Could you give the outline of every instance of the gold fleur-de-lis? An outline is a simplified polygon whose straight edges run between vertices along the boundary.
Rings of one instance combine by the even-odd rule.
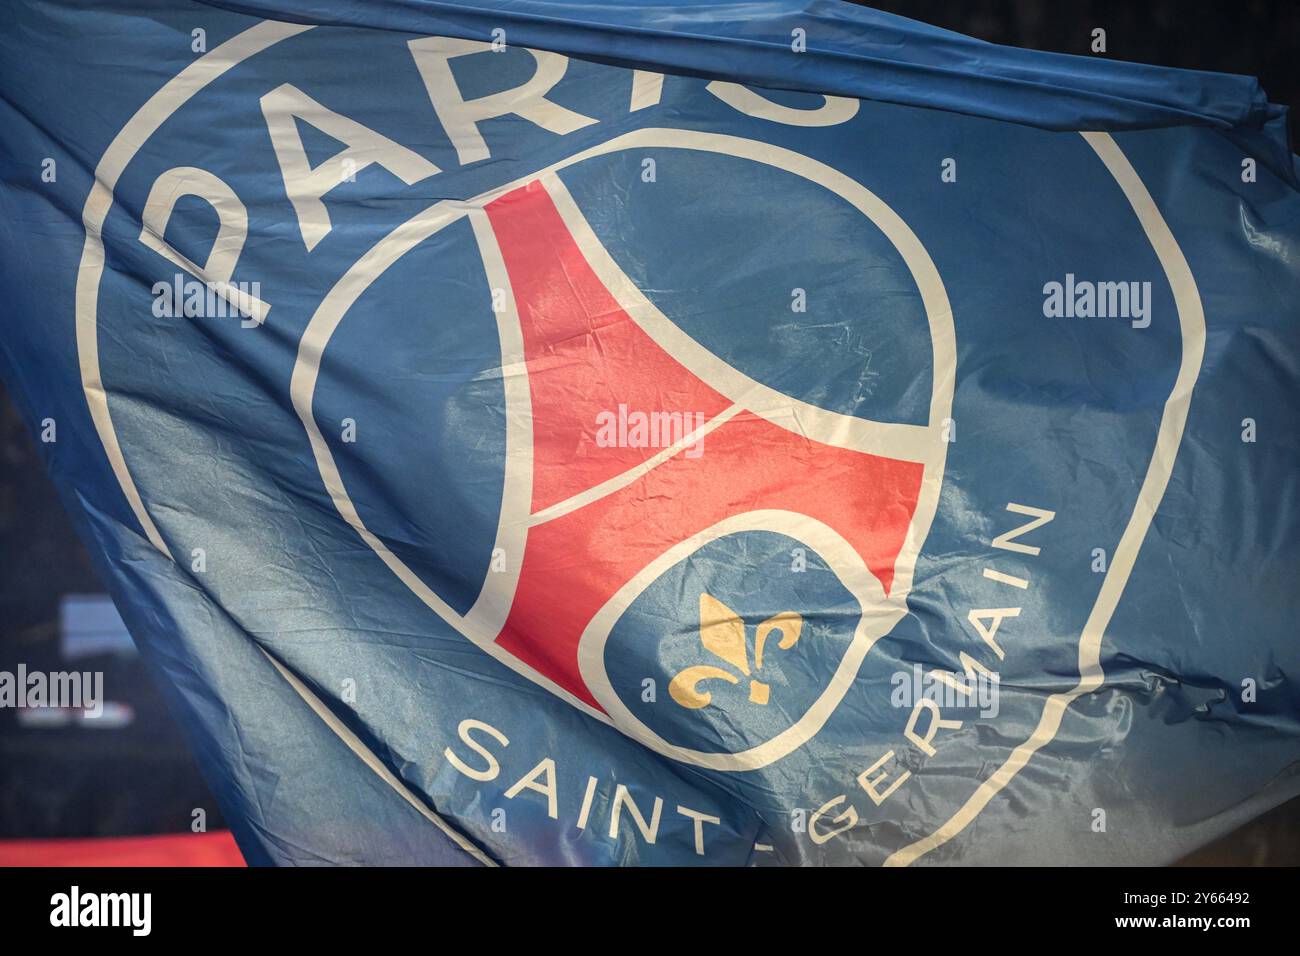
[[[770,700],[770,685],[756,678],[763,666],[764,651],[770,637],[777,631],[781,635],[777,646],[784,651],[793,648],[800,638],[803,620],[798,613],[791,611],[778,613],[760,623],[755,633],[753,667],[751,672],[744,623],[741,617],[713,596],[702,592],[700,596],[700,641],[703,648],[738,672],[709,664],[689,666],[673,677],[669,685],[669,696],[683,708],[698,709],[706,706],[712,701],[712,694],[698,685],[715,678],[737,685],[743,676],[750,678],[749,701],[765,706]]]

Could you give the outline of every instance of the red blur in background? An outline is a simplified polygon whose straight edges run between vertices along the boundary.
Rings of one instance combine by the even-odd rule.
[[[229,830],[210,833],[79,839],[0,840],[0,867],[242,867],[246,864]]]

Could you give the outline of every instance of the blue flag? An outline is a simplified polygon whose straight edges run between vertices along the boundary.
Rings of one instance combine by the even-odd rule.
[[[1299,613],[1300,182],[1280,109],[1250,79],[1012,50],[842,3],[607,4],[307,0],[191,2],[19,3],[0,39],[0,286],[5,300],[0,368],[132,633],[163,683],[250,863],[698,865],[1168,862],[1300,792]]]

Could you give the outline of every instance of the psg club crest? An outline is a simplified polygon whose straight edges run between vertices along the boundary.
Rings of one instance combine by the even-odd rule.
[[[611,141],[472,201],[436,204],[380,241],[328,294],[304,334],[293,381],[294,400],[337,508],[394,572],[451,626],[515,669],[665,755],[713,769],[752,769],[780,758],[811,738],[841,700],[871,646],[903,616],[914,562],[934,513],[947,444],[939,434],[950,408],[954,347],[951,317],[941,278],[907,225],[865,188],[807,157],[751,140],[699,132],[648,128]],[[822,193],[827,215],[852,210],[887,235],[908,267],[931,330],[934,389],[926,425],[881,422],[839,413],[788,396],[750,377],[697,342],[649,299],[604,246],[564,182],[605,159],[651,148],[723,156],[755,168],[752,179],[774,189],[791,176]],[[504,383],[505,476],[494,550],[498,560],[470,609],[460,613],[365,525],[312,411],[313,385],[330,336],[387,266],[441,230],[467,221],[488,287],[494,290]],[[624,232],[619,243],[634,250],[639,236]]]

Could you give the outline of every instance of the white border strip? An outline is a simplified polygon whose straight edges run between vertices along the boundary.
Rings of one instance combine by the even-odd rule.
[[[547,507],[531,516],[529,526],[536,526],[556,519],[595,502],[626,487],[703,439],[743,410],[741,406],[733,404],[720,412],[701,426],[688,433],[676,442],[664,448],[646,460],[582,492]]]
[[[142,501],[127,466],[114,429],[100,374],[98,353],[97,312],[99,287],[105,262],[101,228],[113,203],[113,193],[121,174],[143,144],[156,133],[162,124],[193,96],[241,62],[282,40],[307,31],[312,27],[265,20],[213,49],[177,74],[145,102],[113,139],[95,169],[95,179],[83,209],[83,224],[86,236],[76,284],[76,337],[82,383],[90,413],[112,469],[136,517],[152,544],[168,557],[172,555]]]
[[[267,650],[258,645],[265,657],[317,715],[361,761],[463,851],[481,864],[494,867],[499,865],[460,833],[452,828],[413,794],[410,790],[317,696],[306,684]]]
[[[1082,132],[1083,139],[1092,147],[1121,188],[1137,216],[1171,285],[1183,342],[1181,362],[1174,387],[1166,401],[1155,448],[1132,515],[1115,550],[1096,601],[1082,631],[1079,646],[1079,682],[1071,690],[1049,696],[1034,733],[1012,753],[997,771],[983,782],[957,813],[929,836],[894,852],[884,863],[888,866],[906,866],[956,836],[1009,784],[1035,753],[1055,738],[1068,706],[1076,699],[1101,687],[1104,676],[1100,661],[1102,640],[1135,564],[1139,552],[1170,479],[1187,420],[1193,389],[1201,368],[1205,344],[1205,322],[1203,308],[1193,274],[1177,242],[1135,169],[1108,133]]]
[[[113,203],[116,183],[139,149],[179,107],[237,64],[280,41],[313,29],[309,26],[264,20],[213,49],[169,80],[127,122],[107,148],[96,168],[94,181],[82,212],[86,236],[76,284],[76,340],[83,388],[92,419],[114,473],[127,500],[151,543],[171,560],[172,555],[144,505],[127,466],[114,429],[100,373],[97,320],[99,288],[105,263],[101,229]],[[407,787],[284,666],[259,644],[259,648],[276,669],[311,708],[367,766],[463,850],[485,865],[497,865],[416,798]]]

